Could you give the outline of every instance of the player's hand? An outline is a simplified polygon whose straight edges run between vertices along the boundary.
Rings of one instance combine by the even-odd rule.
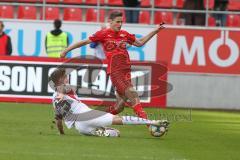
[[[64,50],[62,53],[61,51],[60,57],[62,58],[66,57],[66,53],[67,54]]]
[[[62,132],[57,133],[61,136],[66,135],[64,134],[66,133]]]
[[[157,33],[161,30],[165,28],[164,24],[166,23],[162,22],[158,25],[157,26],[156,31]]]

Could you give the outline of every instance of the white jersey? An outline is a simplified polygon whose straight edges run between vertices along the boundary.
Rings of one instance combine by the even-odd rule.
[[[74,126],[79,132],[83,134],[92,135],[95,130],[100,127],[110,126],[112,124],[113,116],[112,114],[96,110],[91,109],[86,105],[79,100],[77,96],[73,90],[71,90],[66,94],[65,94],[62,101],[60,101],[56,98],[58,93],[56,91],[53,95],[53,103],[56,119],[63,119],[67,128],[71,128]]]
[[[54,93],[52,101],[55,113],[56,118],[62,118],[64,121],[67,127],[68,128],[72,128],[76,120],[77,119],[71,118],[74,114],[78,114],[90,111],[91,109],[86,105],[80,101],[74,91],[70,91],[68,94],[64,95],[64,97],[62,101],[60,103],[58,100],[56,97],[57,97],[57,92]]]

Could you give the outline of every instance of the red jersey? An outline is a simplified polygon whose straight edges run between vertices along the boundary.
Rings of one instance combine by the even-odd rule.
[[[127,31],[121,30],[118,32],[116,32],[110,28],[108,29],[104,29],[97,32],[93,35],[88,38],[91,40],[91,41],[101,43],[103,47],[108,63],[107,73],[111,73],[115,71],[125,69],[129,69],[131,68],[129,55],[127,49],[126,50],[126,45],[128,44],[132,45],[135,41],[135,35],[133,34],[128,33]]]

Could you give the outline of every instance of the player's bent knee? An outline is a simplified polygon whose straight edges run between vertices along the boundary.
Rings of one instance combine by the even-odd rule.
[[[137,104],[141,102],[140,101],[137,91],[133,88],[131,87],[127,89],[125,94],[128,99],[129,99],[132,106]]]
[[[138,97],[138,93],[137,92],[133,87],[129,87],[127,90],[128,94],[129,93],[134,97]]]
[[[113,118],[112,123],[112,125],[122,125],[123,124],[122,121],[122,117],[117,115],[116,114]]]

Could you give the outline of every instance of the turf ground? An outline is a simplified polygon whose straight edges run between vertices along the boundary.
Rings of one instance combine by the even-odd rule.
[[[169,118],[172,122],[167,136],[160,138],[155,138],[150,136],[145,126],[114,126],[121,131],[121,138],[106,138],[83,136],[79,135],[75,130],[66,130],[66,136],[58,136],[56,129],[51,129],[51,123],[53,114],[50,105],[30,104],[0,103],[0,160],[84,160],[144,160],[227,160],[240,160],[240,116],[239,112],[205,111],[200,110],[174,109],[147,109],[147,113],[151,113],[151,117],[159,117],[159,115]],[[131,109],[126,109],[124,114],[132,114]]]

